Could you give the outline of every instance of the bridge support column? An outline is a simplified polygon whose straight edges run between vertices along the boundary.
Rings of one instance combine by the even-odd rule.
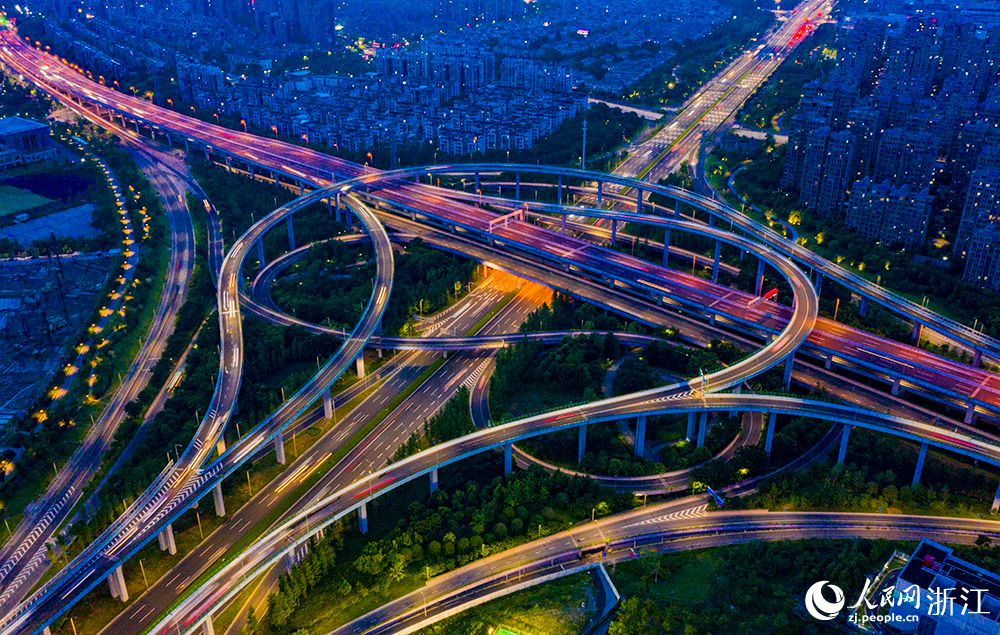
[[[299,181],[300,191],[300,196],[303,196],[304,194],[304,183],[303,181]]]
[[[360,533],[366,534],[368,530],[368,525],[367,510],[366,503],[363,502],[358,509],[358,513],[359,527]]]
[[[737,395],[741,394],[742,384],[737,384],[733,389],[733,395]],[[736,416],[738,411],[734,409],[729,411],[729,416],[732,417]]]
[[[561,215],[561,225],[560,230],[562,234],[566,234],[567,228],[566,229],[567,217],[567,213],[566,215],[565,213]]]
[[[636,211],[640,214],[642,213],[643,203],[643,191],[637,188]]]
[[[821,289],[824,276],[820,272],[816,272],[815,282],[814,284],[815,292],[818,299],[821,294]]]
[[[256,242],[257,256],[259,264],[259,268],[262,269],[266,266],[266,263],[262,241],[260,239]]]
[[[365,379],[365,368],[363,355],[359,355],[356,359],[356,369],[357,375],[359,379]]]
[[[982,352],[978,350],[975,350],[973,355],[972,366],[975,368],[979,368],[981,361],[982,356]]]
[[[687,429],[685,438],[689,443],[695,439],[696,413],[692,411],[693,412],[688,413]]]
[[[833,355],[834,354],[830,353],[826,356],[826,358],[824,362],[824,368],[828,370],[832,369],[833,359]]]
[[[520,173],[516,171],[515,176],[515,200],[520,200]]]
[[[663,248],[662,259],[662,264],[665,268],[668,263],[669,252],[670,234],[670,229],[665,227],[664,234]]]
[[[922,332],[922,324],[916,322],[911,333],[911,338],[915,344],[919,345],[920,340]]]
[[[644,454],[644,446],[645,442],[647,418],[646,415],[641,415],[637,417],[635,441],[635,455],[641,458]]]
[[[187,138],[186,137],[184,141],[185,145],[185,154],[190,153],[190,149],[189,142]]]
[[[112,597],[119,599],[123,603],[128,601],[129,597],[127,587],[124,578],[121,565],[120,565],[112,571],[108,579],[111,589]]]
[[[915,470],[911,485],[914,486],[919,483],[922,470],[926,456],[928,447],[928,443],[926,441],[921,444],[921,448],[919,453]]]
[[[248,171],[252,180],[256,179],[255,178],[255,170],[253,164],[248,163],[247,165],[248,167]]]
[[[584,455],[586,451],[586,441],[587,425],[581,425],[579,429],[578,438],[578,463],[582,462]]]
[[[991,507],[991,513],[996,513],[1000,507],[1000,486],[999,484]]]
[[[712,274],[712,281],[716,282],[718,278],[719,266],[721,250],[721,242],[716,239],[715,245]]]
[[[900,389],[901,377],[897,377],[893,382],[891,390],[891,394],[895,396],[899,395]]]
[[[232,173],[231,157],[227,156],[225,158],[227,172]]]
[[[211,613],[208,613],[202,623],[202,631],[203,635],[215,635],[213,623],[213,617]]]
[[[277,463],[283,465],[286,463],[286,459],[285,450],[283,442],[283,431],[279,430],[274,439],[274,444]]]
[[[862,297],[860,302],[859,313],[862,316],[866,316],[867,312],[868,302],[868,297]]]
[[[439,482],[438,468],[436,468],[431,471],[430,476],[430,493],[432,494],[438,490]]]
[[[603,181],[598,181],[597,186],[597,204],[600,209],[602,203],[602,199]]]
[[[612,220],[612,225],[611,242],[612,246],[616,246],[617,236],[617,228],[618,220]]]
[[[967,407],[964,417],[964,423],[968,424],[972,424],[975,419],[975,405],[971,402]]]
[[[333,401],[331,391],[329,387],[323,392],[323,400],[324,418],[329,419],[333,419]]]
[[[219,456],[223,455],[227,451],[227,446],[224,437],[220,437],[219,441],[217,442],[216,447]]]
[[[219,517],[223,517],[226,515],[223,495],[220,482],[213,489],[213,501],[216,515]]]
[[[293,216],[289,215],[287,218],[287,231],[290,251],[295,249],[295,242],[293,222]]]
[[[475,189],[474,194],[480,194],[480,177],[478,169],[474,174],[474,181]]]
[[[508,443],[503,446],[504,458],[504,476],[509,475],[512,469],[512,443]]]
[[[707,427],[708,413],[707,411],[703,411],[700,416],[698,430],[696,447],[700,447],[704,446],[707,433]]]
[[[557,185],[557,204],[561,206],[562,204],[563,196],[562,179],[562,175],[559,175]],[[563,230],[565,231],[565,219],[564,223]],[[565,216],[564,214],[564,220]]]
[[[769,457],[770,456],[776,424],[776,413],[771,413],[768,420],[767,427],[765,445],[765,451]]]
[[[42,631],[42,635],[51,635],[50,627],[49,626],[45,626]]]
[[[842,433],[837,462],[838,465],[843,464],[846,454],[850,433],[852,426],[850,425],[845,425]]]
[[[762,293],[763,288],[764,276],[765,261],[762,259],[758,259],[758,264],[755,282],[755,295],[759,297]]]
[[[340,193],[338,192],[334,198],[334,206],[335,220],[339,223],[343,222],[341,219],[341,214]]]
[[[172,529],[172,525],[167,525],[158,535],[158,543],[161,551],[166,551],[171,555],[176,555],[176,544],[173,530]]]
[[[785,392],[789,390],[794,362],[794,358],[795,356],[793,352],[786,360],[784,367],[784,376],[783,383]]]

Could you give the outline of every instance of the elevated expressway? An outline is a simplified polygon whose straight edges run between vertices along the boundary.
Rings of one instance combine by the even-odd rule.
[[[357,331],[364,336],[349,338],[341,350],[310,383],[214,463],[198,468],[208,457],[223,430],[238,391],[242,365],[241,338],[238,298],[241,263],[264,232],[294,211],[331,195],[332,190],[318,190],[274,212],[256,225],[235,244],[223,263],[218,294],[222,335],[220,372],[212,404],[196,438],[180,458],[179,465],[165,470],[163,476],[101,537],[8,617],[4,625],[5,632],[24,627],[35,630],[45,625],[114,570],[128,557],[189,506],[216,487],[219,481],[280,431],[281,427],[303,412],[332,383],[360,351],[377,326],[391,286],[391,247],[383,228],[367,208],[348,195],[347,199],[374,239],[379,272],[369,309]],[[759,254],[790,279],[797,303],[795,314],[783,332],[756,355],[709,378],[714,389],[722,389],[765,370],[790,355],[810,331],[816,314],[816,298],[808,279],[788,261]],[[758,249],[752,242],[711,228],[692,226],[694,231],[711,231],[715,237],[751,250]],[[370,184],[373,179],[365,177],[352,185]],[[349,190],[352,184],[340,186],[341,193]]]
[[[781,397],[749,395],[709,394],[703,390],[710,381],[714,389],[734,385],[733,377],[744,377],[764,369],[755,358],[760,358],[783,339],[779,336],[755,356],[702,382],[702,391],[697,390],[698,380],[674,386],[544,414],[507,425],[491,428],[434,448],[379,471],[335,493],[299,514],[262,539],[187,599],[158,626],[155,632],[192,631],[261,572],[308,541],[310,535],[357,508],[366,519],[365,504],[376,496],[424,474],[432,473],[441,466],[490,449],[504,447],[509,468],[510,446],[514,442],[549,432],[623,417],[699,411],[728,410],[792,413],[871,428],[923,441],[967,455],[971,453],[994,464],[1000,459],[1000,451],[990,440],[961,435],[943,436],[938,428],[886,415],[865,412],[853,407]],[[806,305],[815,316],[815,294],[801,272],[783,260],[777,260],[778,270],[788,277],[796,298],[796,314]],[[756,245],[719,233],[718,238],[757,251]],[[704,232],[713,229],[695,225],[690,230]],[[666,221],[677,227],[691,225],[680,221]],[[799,321],[793,317],[787,328]]]
[[[182,505],[174,504],[174,494],[182,494],[177,485],[186,478],[176,476],[180,473],[190,475],[198,470],[197,466],[205,461],[230,411],[221,412],[217,407],[228,403],[230,410],[239,383],[238,372],[227,373],[226,367],[236,367],[240,355],[238,347],[230,347],[224,352],[216,398],[212,399],[216,409],[211,411],[199,433],[199,437],[185,453],[178,468],[166,471],[163,478],[141,499],[142,505],[113,526],[113,532],[125,538],[99,541],[100,545],[85,552],[85,557],[73,562],[67,571],[79,571],[83,577],[61,595],[53,592],[69,575],[60,575],[44,587],[35,598],[30,611],[24,610],[8,617],[5,632],[30,624],[36,630],[86,590],[96,585],[102,576],[94,572],[102,568],[104,576],[120,559],[135,551],[131,546],[151,539],[157,530],[170,520],[172,511]],[[221,146],[228,146],[223,152],[229,158],[235,158],[238,151],[251,164],[262,168],[261,161],[267,161],[267,169],[275,169],[300,182],[303,190],[307,181],[321,182],[335,178],[336,169],[325,170],[329,166],[334,165],[344,173],[365,171],[360,168],[304,149],[275,142],[274,153],[270,152],[272,143],[268,140],[247,136],[241,142],[238,133],[230,134],[221,130],[157,108],[136,99],[136,104],[125,104],[129,109],[128,116],[132,119],[147,119],[152,115],[159,123],[149,122],[160,131],[170,131],[187,139],[187,135],[166,126],[175,125],[198,132],[198,127],[207,127],[208,135],[197,135],[203,145],[206,139],[217,132],[223,143],[212,146],[214,152]],[[796,270],[793,286],[797,298],[795,314],[802,315],[803,299],[809,300],[812,316],[807,325],[799,324],[802,320],[793,318],[777,338],[756,355],[712,379],[711,389],[720,389],[736,384],[746,376],[765,370],[791,354],[808,332],[815,317],[815,295],[806,279],[802,289],[802,274]],[[452,204],[444,197],[432,195],[427,188],[404,185],[395,190],[420,201],[430,207],[439,221],[443,221],[454,230],[482,232],[490,227],[488,214],[470,207]],[[754,396],[727,396],[731,401],[722,405],[717,402],[726,395],[706,395],[698,396],[680,394],[672,401],[670,411],[681,412],[693,410],[732,409],[747,410],[759,406],[769,412],[783,412],[792,407],[775,401],[757,404],[758,398]],[[871,427],[915,436],[933,444],[978,456],[994,463],[989,443],[971,438],[947,437],[940,439],[928,436],[932,432],[914,426],[911,422],[878,420]],[[258,447],[276,434],[279,428],[265,423],[254,432],[252,441],[245,446],[237,446],[202,472],[191,490],[199,490],[198,496],[204,495],[218,480],[235,456],[252,450],[251,445]],[[582,262],[575,259],[575,266],[608,276],[612,284],[625,281],[636,283],[632,278],[639,261],[631,261],[617,255],[589,252]],[[237,296],[237,268],[229,272],[224,262],[219,295],[220,315],[223,321],[223,342],[227,340],[226,330],[239,329],[239,320],[232,317],[239,314]],[[547,252],[547,241],[557,242],[552,235],[539,235],[541,231],[528,225],[513,223],[510,231],[498,231],[494,235],[509,244],[523,238],[528,251]],[[618,405],[601,402],[590,406],[604,409],[608,417],[619,418],[627,414],[657,412],[647,400],[649,395],[629,397],[640,400],[632,404],[635,409],[630,411]],[[115,93],[112,100],[96,93],[95,89],[108,90],[83,80],[89,85],[77,96],[107,107],[112,102],[117,109],[122,99]],[[24,60],[22,53],[33,51],[15,38],[2,50],[2,55],[9,64],[13,58],[15,65]],[[251,230],[235,247],[226,262],[242,261],[254,240],[258,239]],[[66,78],[60,76],[65,70],[57,66],[42,69],[42,77],[36,79],[44,88],[54,81],[65,83]],[[563,245],[556,244],[556,257],[565,259],[581,251],[578,244],[568,248],[564,241]],[[845,416],[843,412],[829,412],[830,404],[817,405],[817,416],[824,414],[836,420]],[[574,416],[585,417],[574,422],[572,412],[567,417],[569,423],[559,422],[559,426],[552,429],[582,425],[587,413],[581,411]],[[318,376],[310,385],[317,388],[309,403],[319,398],[319,386],[331,378]],[[111,556],[110,562],[100,562],[94,556],[97,549],[105,549]],[[513,437],[498,440],[494,439],[488,447],[476,448],[476,452],[512,442]],[[333,191],[320,191],[309,198],[310,202],[330,195]],[[62,604],[47,611],[39,606],[52,603],[57,596]],[[374,183],[379,178],[373,172],[360,180],[366,183]],[[35,61],[46,67],[50,62],[43,56]],[[742,248],[742,244],[733,237],[725,240]],[[364,222],[366,212],[353,208]],[[82,80],[78,77],[70,77],[69,86]],[[852,417],[853,425],[865,425],[860,419]],[[794,405],[794,411],[801,414],[803,405]],[[153,516],[148,512],[161,507],[165,508]],[[194,500],[194,495],[185,494],[184,500]],[[538,421],[532,419],[528,425],[538,425]],[[414,478],[420,474],[410,474],[406,479]],[[782,258],[779,270],[786,266]],[[393,174],[389,178],[399,178],[400,174]],[[357,343],[349,339],[348,346]],[[704,231],[701,226],[693,231]],[[748,321],[749,316],[744,314],[743,319]],[[801,294],[809,290],[804,299]],[[290,409],[283,406],[282,413]],[[405,464],[401,463],[393,467],[398,468]],[[168,121],[180,117],[177,122]],[[13,46],[17,43],[16,55]],[[388,239],[384,242],[388,250]],[[30,52],[29,57],[38,52]],[[171,494],[161,494],[173,490]]]

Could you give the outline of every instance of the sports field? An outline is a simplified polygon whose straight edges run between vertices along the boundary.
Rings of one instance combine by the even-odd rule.
[[[31,192],[7,185],[0,185],[0,216],[4,216],[14,214],[41,206],[51,202],[50,199],[37,195]]]

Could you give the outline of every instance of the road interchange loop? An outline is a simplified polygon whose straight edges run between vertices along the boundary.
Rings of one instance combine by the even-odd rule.
[[[757,395],[713,394],[697,390],[697,380],[675,385],[552,412],[484,430],[432,448],[378,471],[319,501],[266,535],[185,600],[158,624],[154,632],[192,631],[203,617],[222,606],[256,576],[298,546],[308,542],[311,535],[383,493],[448,464],[488,450],[508,446],[515,441],[554,431],[627,416],[709,411],[748,410],[803,415],[892,433],[983,459],[1000,466],[1000,451],[991,441],[956,435],[945,437],[937,432],[940,428],[878,413],[861,411],[855,407],[784,397]],[[774,262],[781,273],[789,272],[789,281],[797,295],[796,310],[801,310],[806,297],[815,307],[815,295],[803,273],[785,260]],[[760,370],[754,358],[762,356],[780,337],[745,362],[716,374],[710,385],[717,390],[732,385],[730,374],[746,375]],[[723,237],[721,232],[714,235],[743,246],[739,239]],[[690,225],[683,221],[665,221],[681,228]],[[376,179],[365,177],[360,182],[370,184]],[[757,249],[756,245],[747,241],[748,249]],[[798,287],[794,281],[804,279],[804,284]],[[704,227],[694,226],[696,231],[705,231]]]
[[[349,366],[362,350],[366,341],[377,329],[386,305],[393,276],[393,261],[387,233],[373,213],[354,197],[348,197],[348,204],[364,225],[375,246],[377,271],[371,297],[358,325],[340,348],[305,386],[215,461],[209,461],[235,406],[242,375],[243,357],[241,316],[238,297],[242,264],[250,245],[272,225],[325,196],[327,191],[317,190],[280,208],[255,224],[233,247],[223,260],[217,293],[221,334],[219,371],[210,407],[194,438],[175,463],[168,465],[157,480],[107,529],[69,564],[3,619],[2,632],[36,631],[48,624],[156,535],[159,531],[215,487],[220,481],[278,433],[282,427],[305,411]]]

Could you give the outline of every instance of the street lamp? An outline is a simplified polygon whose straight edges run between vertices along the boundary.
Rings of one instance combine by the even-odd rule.
[[[246,134],[247,130],[247,124],[245,119],[241,119],[240,122],[243,128],[243,130]]]
[[[218,113],[213,113],[213,115],[215,118],[217,125],[219,124],[219,117]]]

